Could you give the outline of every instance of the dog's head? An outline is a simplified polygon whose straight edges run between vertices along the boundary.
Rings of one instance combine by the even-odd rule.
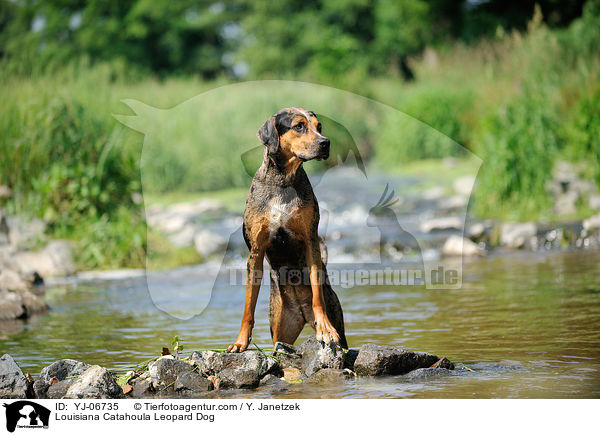
[[[330,144],[329,139],[321,134],[321,124],[313,112],[299,108],[287,108],[281,110],[267,120],[259,130],[257,135],[261,141],[268,149],[268,153],[273,157],[282,157],[286,160],[297,158],[301,162],[315,159],[322,160],[329,158]]]

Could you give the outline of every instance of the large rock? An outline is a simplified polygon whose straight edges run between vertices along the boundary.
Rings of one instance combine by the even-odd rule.
[[[481,250],[477,244],[470,240],[466,238],[456,235],[452,235],[447,239],[442,248],[442,254],[446,256],[468,256],[483,255],[484,251]]]
[[[40,219],[34,219],[30,221],[27,221],[18,216],[8,216],[6,219],[8,230],[8,237],[11,245],[21,248],[29,248],[42,239],[46,228],[46,223]]]
[[[600,229],[600,213],[583,220],[582,224],[584,229],[588,231],[593,231],[599,229]]]
[[[29,291],[11,292],[4,290],[0,290],[0,320],[23,319],[28,317],[32,314],[44,311],[49,307],[36,295]]]
[[[23,373],[12,357],[8,354],[4,354],[0,359],[0,398],[8,399],[25,398],[32,396],[32,387]]]
[[[74,381],[74,378],[84,373],[90,366],[89,364],[71,359],[63,359],[54,362],[42,370],[38,379],[35,380],[34,387],[36,397],[41,398],[47,397],[50,398],[47,394],[49,389],[54,383],[67,380]],[[63,387],[68,384],[62,384]],[[63,394],[66,394],[66,389]],[[68,390],[69,383],[67,387]]]
[[[194,369],[194,363],[175,359],[170,355],[166,355],[150,363],[148,367],[152,384],[155,389],[161,389],[174,388],[178,375],[190,372]]]
[[[302,355],[302,372],[308,378],[318,371],[325,368],[340,369],[344,368],[344,354],[343,350],[339,344],[332,342],[326,343],[319,341],[313,336],[297,347],[297,352]]]
[[[295,347],[291,345],[285,343],[277,342],[274,347],[273,355],[278,361],[281,367],[281,368],[292,367],[300,369],[302,366],[302,355],[298,353]]]
[[[420,232],[427,233],[435,231],[454,230],[461,230],[463,223],[458,216],[448,216],[446,217],[442,217],[434,218],[421,222],[420,227]]]
[[[502,224],[500,236],[500,245],[511,248],[522,248],[537,234],[537,226],[532,222],[527,222],[525,223],[506,223]]]
[[[197,373],[193,372],[185,372],[178,375],[175,382],[175,391],[185,391],[187,390],[195,392],[200,392],[207,391],[212,389],[213,384],[206,378]]]
[[[315,373],[303,382],[309,384],[317,384],[321,385],[328,384],[337,384],[341,383],[346,380],[354,379],[355,375],[351,370],[347,369],[341,369],[325,368]]]
[[[424,381],[441,377],[448,376],[454,374],[452,370],[444,368],[421,368],[415,370],[411,372],[406,375],[405,379],[411,381]]]
[[[256,388],[259,384],[261,379],[268,374],[279,374],[281,370],[276,360],[261,353],[256,351],[247,351],[240,353],[222,353],[211,351],[202,351],[200,352],[195,352],[191,355],[190,359],[196,363],[200,373],[204,376],[216,376],[220,381],[220,388]]]
[[[95,365],[89,368],[78,377],[68,389],[64,397],[73,399],[96,398],[120,398],[124,397],[122,388],[116,382],[112,374],[105,368]]]
[[[44,397],[37,395],[35,396],[38,398],[56,399],[60,399],[64,398],[68,391],[71,386],[75,383],[76,379],[65,379],[67,380],[60,381],[52,384],[47,389]]]
[[[469,175],[465,175],[454,180],[453,185],[454,190],[459,194],[465,196],[470,196],[474,186],[476,180],[475,176]]]
[[[42,250],[35,252],[23,252],[16,254],[16,260],[20,268],[23,273],[29,273],[38,272],[42,277],[61,276],[65,276],[73,274],[75,270],[73,258],[72,250],[68,242],[60,240],[56,240],[49,243]]]
[[[401,348],[373,344],[369,343],[364,345],[360,348],[359,353],[354,365],[354,370],[358,375],[367,376],[401,375],[409,372],[418,368],[426,368],[430,367],[437,362],[440,358],[434,355],[425,353],[408,351]]]
[[[25,291],[29,289],[30,285],[20,274],[13,270],[8,269],[0,270],[0,290],[21,291]]]

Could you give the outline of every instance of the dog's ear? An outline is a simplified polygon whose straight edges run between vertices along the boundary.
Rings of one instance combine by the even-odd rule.
[[[276,117],[272,116],[264,123],[258,131],[257,135],[260,140],[264,145],[268,147],[270,153],[276,153],[279,148],[279,135],[275,123],[275,118]]]

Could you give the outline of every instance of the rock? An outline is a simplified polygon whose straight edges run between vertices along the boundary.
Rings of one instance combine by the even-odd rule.
[[[67,392],[76,380],[77,379],[65,379],[67,380],[60,381],[54,384],[49,386],[45,394],[45,398],[50,399],[62,399],[67,393]],[[37,396],[38,398],[42,398],[41,396]]]
[[[512,248],[519,248],[524,247],[529,240],[537,234],[537,227],[535,223],[531,222],[527,222],[525,223],[503,223],[501,227],[500,238],[500,245]]]
[[[476,179],[475,176],[469,175],[465,175],[454,180],[453,184],[453,188],[455,192],[459,194],[467,197],[471,195]]]
[[[196,392],[203,391],[207,391],[212,389],[213,385],[208,379],[195,372],[185,372],[179,374],[176,379],[175,384],[175,391],[190,390]]]
[[[26,317],[26,313],[21,296],[15,293],[4,290],[5,291],[0,291],[0,320],[10,320],[15,319],[22,318]]]
[[[35,252],[23,252],[16,254],[16,260],[20,268],[23,273],[29,273],[38,272],[42,277],[61,276],[65,276],[73,274],[75,270],[73,259],[72,249],[67,241],[56,240],[49,243],[46,247],[39,251]]]
[[[112,374],[105,368],[95,365],[90,367],[77,378],[70,386],[65,394],[64,398],[74,399],[95,398],[120,398],[124,397],[122,389],[116,382]]]
[[[41,371],[39,379],[45,383],[50,385],[50,381],[53,377],[61,381],[69,378],[76,377],[82,374],[91,367],[89,364],[71,359],[63,359],[54,362]]]
[[[29,283],[24,280],[21,275],[14,271],[9,269],[0,270],[0,290],[21,291],[26,291],[29,287]]]
[[[0,199],[2,199],[11,198],[13,194],[12,189],[9,187],[5,185],[0,185]]]
[[[187,223],[178,231],[168,236],[168,240],[176,247],[183,247],[192,246],[194,242],[194,237],[197,231],[197,229],[195,225],[191,223]]]
[[[590,195],[588,199],[588,207],[592,210],[596,210],[600,209],[600,194],[595,193]]]
[[[468,197],[460,195],[453,195],[453,196],[445,198],[440,199],[437,203],[437,208],[441,210],[448,211],[459,209],[466,207],[468,203]]]
[[[433,231],[454,230],[460,230],[462,227],[462,223],[460,218],[456,216],[450,216],[446,217],[433,218],[420,223],[420,231],[424,233],[428,233]]]
[[[445,194],[445,190],[443,187],[439,186],[435,186],[426,190],[422,193],[422,197],[424,200],[431,201],[435,201],[439,200],[443,198]]]
[[[587,231],[593,231],[599,229],[600,229],[600,213],[583,220],[582,224],[584,229]]]
[[[455,369],[455,365],[451,361],[444,357],[443,357],[431,366],[430,368],[442,368],[450,370],[454,370]]]
[[[154,389],[161,389],[174,388],[178,375],[188,372],[192,372],[194,368],[193,363],[174,359],[172,355],[166,355],[148,364],[148,369],[152,383]]]
[[[259,387],[265,387],[272,391],[284,391],[289,388],[289,384],[283,379],[277,376],[271,374],[267,374],[259,383]]]
[[[308,378],[321,369],[327,368],[342,369],[344,365],[344,352],[339,344],[332,342],[326,343],[319,341],[313,336],[312,336],[296,349],[302,356],[302,372]]]
[[[281,373],[281,368],[275,359],[267,356],[260,352],[254,351],[247,351],[240,353],[221,353],[210,351],[202,351],[200,352],[195,352],[191,355],[190,359],[196,363],[200,373],[204,376],[216,376],[219,380],[221,389],[232,388],[256,388],[262,378],[268,374],[277,374]]]
[[[149,372],[146,372],[135,378],[130,381],[130,385],[134,388],[130,395],[135,398],[147,397],[155,391],[152,385],[152,381]]]
[[[0,359],[0,397],[6,399],[27,398],[33,396],[33,391],[32,384],[27,379],[12,357],[8,354],[4,354]]]
[[[442,254],[446,256],[467,256],[484,255],[483,251],[479,247],[479,246],[472,241],[466,238],[456,235],[452,235],[447,239],[442,248]]]
[[[222,250],[226,247],[226,240],[217,234],[207,230],[204,230],[197,233],[194,237],[194,245],[198,253],[203,257],[207,257]]]
[[[354,373],[348,369],[341,369],[325,368],[315,373],[303,382],[306,384],[338,384],[346,380],[351,379],[355,377]]]
[[[434,378],[451,375],[453,374],[453,371],[445,368],[422,368],[409,372],[405,377],[406,380],[413,381],[422,381]]]
[[[437,356],[425,353],[408,351],[401,348],[397,348],[369,343],[364,345],[360,348],[359,353],[354,365],[355,372],[359,375],[364,376],[398,375],[407,373],[418,368],[428,368],[439,360]]]
[[[28,248],[43,238],[44,232],[46,228],[46,223],[40,219],[34,219],[30,221],[25,221],[18,216],[7,216],[6,221],[8,228],[8,237],[11,245],[21,248]]]
[[[468,237],[472,240],[477,240],[481,238],[485,233],[486,227],[482,222],[477,222],[470,224],[468,227]]]
[[[276,342],[275,344],[273,353],[282,368],[290,367],[294,367],[300,369],[302,362],[302,355],[297,352],[295,347],[286,343]]]
[[[300,369],[293,367],[287,367],[283,369],[284,375],[284,380],[291,383],[301,380],[302,376],[302,373]]]

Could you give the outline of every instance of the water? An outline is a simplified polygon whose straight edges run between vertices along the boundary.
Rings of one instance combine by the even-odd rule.
[[[277,393],[261,390],[233,394],[246,397],[329,397],[508,398],[541,398],[600,397],[600,252],[580,252],[562,253],[519,253],[473,261],[465,265],[463,287],[457,290],[435,291],[417,287],[384,287],[337,289],[344,310],[349,344],[354,349],[367,342],[404,346],[409,349],[432,352],[472,369],[448,377],[412,383],[401,377],[352,380],[337,386],[293,386],[290,391]],[[25,371],[36,374],[52,361],[67,357],[106,366],[120,372],[156,355],[177,335],[183,340],[185,354],[197,349],[223,349],[237,336],[242,310],[244,288],[222,288],[218,301],[201,315],[188,320],[179,320],[157,310],[149,296],[144,278],[113,281],[81,282],[48,289],[46,297],[52,311],[28,320],[0,323],[0,353],[10,353]],[[263,288],[258,302],[254,340],[260,347],[269,348],[270,342],[267,314],[268,288]],[[309,336],[311,330],[306,327],[299,341]],[[186,279],[193,279],[193,269]]]

